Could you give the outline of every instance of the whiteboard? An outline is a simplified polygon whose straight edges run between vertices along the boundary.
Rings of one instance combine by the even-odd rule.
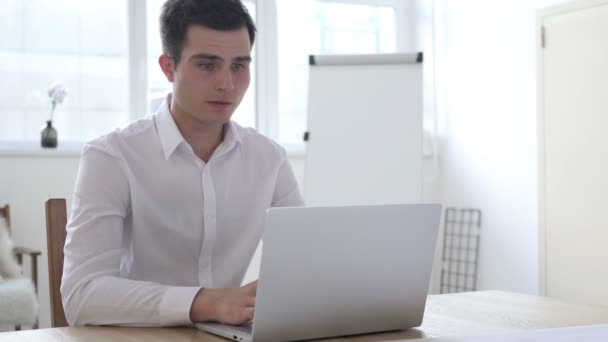
[[[422,195],[422,145],[423,141],[422,106],[422,53],[409,54],[343,55],[321,56],[310,56],[308,118],[304,188],[305,201],[308,206],[355,205],[376,204],[420,203]]]

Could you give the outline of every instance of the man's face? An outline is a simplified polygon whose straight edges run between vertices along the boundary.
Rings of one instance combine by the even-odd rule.
[[[178,108],[172,108],[173,115],[187,116],[181,119],[197,121],[202,124],[208,125],[223,124],[229,121],[231,116],[240,103],[250,83],[250,53],[251,49],[248,31],[245,27],[235,31],[219,31],[200,26],[189,26],[180,61],[176,68],[173,63],[172,73],[167,74],[168,79],[173,82],[174,101]]]

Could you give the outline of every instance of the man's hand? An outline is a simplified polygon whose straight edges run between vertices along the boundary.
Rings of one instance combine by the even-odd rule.
[[[212,321],[228,324],[237,325],[247,323],[253,319],[256,294],[257,290],[257,280],[237,289],[201,289],[196,296],[190,310],[190,318],[193,322]]]

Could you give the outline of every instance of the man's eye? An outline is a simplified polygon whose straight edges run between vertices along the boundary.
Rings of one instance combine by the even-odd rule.
[[[235,71],[241,71],[246,69],[247,67],[248,66],[242,63],[235,63],[233,64],[232,65],[232,69]]]
[[[200,65],[199,63],[199,68],[204,70],[207,71],[211,71],[215,69],[215,64],[213,63],[201,63]]]

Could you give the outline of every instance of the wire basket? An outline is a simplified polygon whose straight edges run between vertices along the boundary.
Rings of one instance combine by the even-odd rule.
[[[477,276],[479,252],[481,223],[481,212],[479,209],[459,208],[446,208],[444,219],[444,233],[442,263],[440,286],[440,293],[451,293],[458,292],[475,291],[477,287]]]

